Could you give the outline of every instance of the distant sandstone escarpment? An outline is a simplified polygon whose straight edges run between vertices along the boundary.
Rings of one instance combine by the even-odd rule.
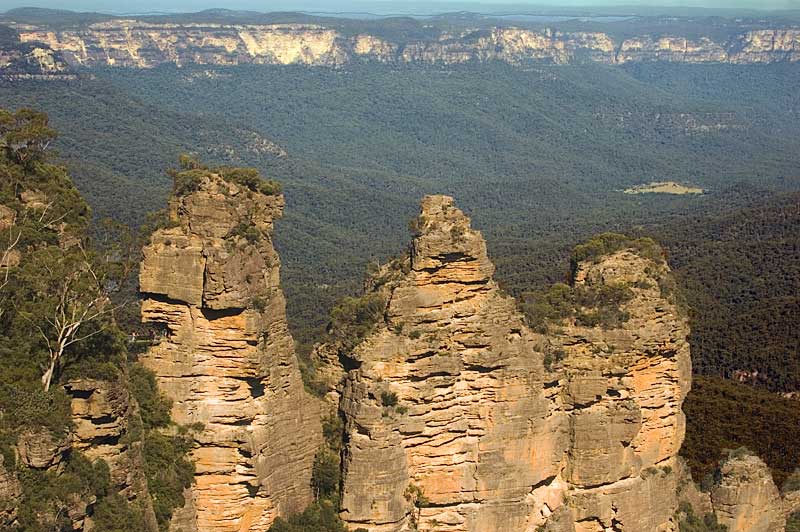
[[[438,36],[422,40],[393,40],[368,33],[346,34],[335,28],[312,24],[229,24],[197,23],[171,24],[119,19],[72,29],[59,29],[28,24],[14,24],[23,43],[40,43],[61,54],[73,66],[111,66],[149,68],[164,64],[186,65],[293,64],[334,66],[363,61],[394,63],[453,64],[496,60],[517,64],[535,61],[561,64],[586,61],[614,64],[645,61],[661,61],[695,63],[756,63],[795,62],[800,60],[800,28],[755,29],[742,32],[723,42],[710,37],[686,37],[678,35],[643,35],[618,40],[603,32],[563,32],[546,29],[540,31],[511,27],[463,31],[456,34],[441,31]]]

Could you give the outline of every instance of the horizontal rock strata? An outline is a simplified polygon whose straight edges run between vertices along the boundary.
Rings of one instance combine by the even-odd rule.
[[[140,360],[156,373],[159,388],[174,401],[172,415],[177,424],[202,424],[192,456],[196,466],[196,476],[186,507],[173,518],[173,528],[206,531],[266,531],[277,516],[300,511],[312,500],[310,481],[314,454],[321,441],[319,405],[306,394],[286,321],[284,298],[279,286],[279,259],[271,244],[272,224],[282,214],[283,196],[268,196],[226,181],[214,174],[205,175],[195,192],[170,200],[170,215],[176,227],[158,230],[145,250],[139,279],[144,298],[142,312],[144,320],[163,328],[164,339]]]
[[[676,530],[677,489],[676,456],[683,439],[685,422],[680,407],[690,386],[688,328],[677,307],[663,296],[657,279],[669,275],[665,264],[625,250],[579,265],[574,284],[604,286],[624,283],[636,287],[624,307],[630,319],[613,329],[579,326],[574,319],[560,324],[558,331],[543,335],[529,329],[513,300],[498,289],[483,239],[449,197],[429,196],[423,202],[418,235],[412,243],[409,272],[383,286],[388,301],[382,322],[344,360],[338,372],[327,368],[324,374],[341,376],[339,409],[346,422],[341,516],[351,527],[377,531],[433,530],[442,531],[548,530],[588,532]],[[319,359],[333,365],[331,357]]]
[[[454,64],[475,61],[499,60],[514,64],[535,61],[566,63],[586,60],[612,64],[642,61],[749,63],[795,62],[800,60],[800,28],[747,30],[723,42],[708,37],[690,38],[678,36],[642,36],[616,40],[603,32],[561,32],[548,30],[536,31],[511,27],[498,27],[487,30],[466,31],[457,35],[445,33],[428,40],[393,42],[368,34],[346,35],[332,28],[308,24],[235,25],[215,24],[161,24],[132,20],[115,20],[90,25],[84,28],[60,30],[26,24],[15,24],[23,42],[43,44],[62,55],[70,64],[78,66],[112,66],[148,68],[167,63],[178,65],[296,64],[334,66],[365,60],[386,63],[431,63]]]

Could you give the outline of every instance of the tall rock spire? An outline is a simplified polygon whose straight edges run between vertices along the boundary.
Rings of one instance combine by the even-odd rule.
[[[416,228],[419,234],[412,243],[410,272],[392,288],[385,322],[351,354],[360,366],[346,375],[341,405],[346,422],[342,516],[354,528],[362,525],[371,531],[427,530],[524,530],[532,523],[544,522],[540,516],[548,499],[560,500],[560,485],[554,481],[567,447],[567,416],[556,408],[543,383],[545,374],[536,336],[526,328],[512,298],[503,294],[491,278],[494,268],[486,255],[486,245],[480,233],[471,229],[469,221],[454,205],[451,197],[426,196]],[[546,486],[547,493],[532,492],[537,486]]]
[[[379,287],[387,297],[386,314],[370,335],[345,356],[339,409],[346,422],[341,516],[351,526],[375,531],[436,530],[442,532],[471,532],[544,530],[579,532],[676,530],[677,488],[677,453],[683,440],[684,422],[681,405],[691,383],[686,321],[667,293],[670,277],[665,261],[638,242],[625,243],[576,263],[574,284],[563,293],[571,309],[544,334],[531,331],[513,299],[497,288],[483,238],[448,196],[428,196],[423,200],[406,272]]]
[[[191,487],[186,507],[173,516],[173,529],[223,532],[266,531],[277,516],[301,511],[312,499],[310,481],[314,455],[321,441],[320,406],[304,390],[286,318],[284,297],[279,285],[279,259],[271,243],[272,222],[282,215],[284,196],[267,194],[227,180],[212,171],[196,171],[188,194],[172,197],[169,210],[172,227],[156,231],[145,251],[140,275],[143,320],[163,327],[164,339],[140,358],[141,362],[155,372],[160,390],[173,400],[173,419],[180,424],[203,424],[191,455],[196,467],[195,484]]]

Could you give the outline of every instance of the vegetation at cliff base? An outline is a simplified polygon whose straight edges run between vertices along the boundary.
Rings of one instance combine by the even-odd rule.
[[[174,510],[185,505],[184,492],[192,483],[195,470],[194,464],[187,459],[187,454],[192,449],[193,441],[190,432],[194,427],[173,427],[170,417],[171,402],[158,391],[154,374],[139,364],[134,363],[129,366],[128,375],[131,393],[140,407],[141,427],[132,431],[131,438],[142,440],[145,472],[157,522],[162,530],[168,530],[170,520]]]
[[[785,532],[800,532],[800,510],[789,515],[787,519]]]
[[[272,532],[348,532],[347,528],[338,516],[339,509],[337,504],[333,501],[327,499],[323,499],[312,504],[301,513],[286,518],[278,517],[268,531]]]
[[[680,504],[677,515],[680,532],[725,532],[728,530],[727,526],[718,523],[716,516],[712,512],[701,517],[695,514],[692,505],[686,502]]]
[[[112,233],[97,231],[97,238],[90,238],[90,212],[64,168],[49,162],[49,147],[55,135],[45,114],[27,108],[13,113],[0,109],[0,452],[4,469],[21,482],[22,498],[18,504],[20,529],[31,532],[71,530],[81,511],[93,518],[96,532],[145,531],[149,504],[141,492],[133,503],[117,494],[121,486],[112,485],[109,467],[103,460],[90,461],[72,445],[70,433],[74,431],[71,402],[75,398],[70,381],[103,381],[111,400],[127,405],[128,392],[141,402],[141,411],[119,412],[122,431],[120,452],[142,453],[147,482],[160,525],[165,529],[174,508],[183,504],[183,489],[190,484],[193,468],[185,459],[189,441],[182,435],[170,436],[159,432],[171,425],[168,404],[158,394],[151,374],[135,363],[129,363],[126,342],[115,318],[121,306],[116,292],[130,281],[132,255],[124,238],[104,238]],[[19,451],[32,446],[43,446],[29,455]]]
[[[686,439],[680,451],[691,467],[693,478],[699,482],[713,473],[719,463],[726,455],[726,450],[748,447],[770,467],[775,483],[780,487],[794,472],[800,460],[800,409],[796,400],[786,399],[762,389],[714,377],[695,376],[691,390],[683,406],[687,419]]]
[[[339,518],[340,484],[340,458],[342,447],[342,437],[343,427],[342,422],[336,415],[327,417],[322,420],[324,441],[315,458],[312,474],[312,485],[315,495],[315,501],[302,512],[286,517],[278,517],[271,527],[269,532],[306,532],[310,531],[321,532],[347,532],[347,528]]]

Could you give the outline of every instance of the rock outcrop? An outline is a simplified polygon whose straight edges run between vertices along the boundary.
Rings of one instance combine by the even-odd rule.
[[[677,504],[677,454],[684,439],[685,421],[681,406],[690,387],[691,372],[687,322],[676,305],[666,297],[662,286],[669,273],[664,262],[646,258],[629,248],[577,265],[574,286],[598,292],[605,287],[623,287],[631,291],[630,300],[622,305],[628,319],[612,328],[565,323],[557,335],[550,335],[549,341],[563,359],[564,400],[570,413],[570,444],[564,478],[572,487],[567,503],[573,510],[576,531],[629,530],[672,530],[672,520]]]
[[[691,383],[687,321],[662,292],[658,281],[669,276],[665,263],[626,249],[578,265],[574,289],[625,285],[632,295],[623,308],[629,319],[611,329],[579,325],[573,317],[560,324],[558,333],[539,334],[528,328],[513,299],[498,289],[483,239],[449,197],[428,196],[424,200],[407,272],[379,285],[387,300],[383,318],[368,337],[347,355],[338,371],[326,369],[324,375],[340,377],[340,411],[346,423],[341,516],[352,528],[363,527],[373,532],[412,530],[465,531],[519,530],[588,531],[622,530],[631,531],[676,530],[677,488],[677,453],[683,440],[684,422],[681,405]]]
[[[55,434],[44,428],[28,428],[19,433],[15,448],[18,460],[27,467],[35,469],[45,470],[59,465],[64,458],[64,454],[71,448],[71,434],[67,432]]]
[[[279,259],[270,242],[273,223],[282,213],[284,202],[282,195],[268,195],[228,181],[211,171],[195,177],[195,189],[170,201],[170,218],[175,226],[157,231],[145,249],[140,274],[143,320],[163,328],[165,336],[159,345],[153,347],[139,360],[156,373],[159,388],[173,400],[172,418],[179,424],[201,424],[192,455],[196,468],[195,482],[187,499],[187,506],[173,518],[173,528],[206,531],[266,531],[276,517],[302,510],[312,499],[310,480],[314,455],[321,441],[319,404],[305,393],[286,319],[284,298],[279,285]]]
[[[543,385],[544,371],[534,335],[526,329],[511,297],[504,295],[492,279],[494,268],[487,256],[485,242],[449,197],[435,196],[425,198],[420,222],[422,234],[414,241],[410,273],[394,285],[386,311],[386,321],[351,354],[351,364],[358,366],[346,376],[340,408],[346,420],[346,446],[343,468],[342,518],[354,528],[365,525],[370,531],[408,530],[415,524],[421,530],[524,530],[541,511],[547,497],[531,497],[533,488],[540,485],[555,499],[558,489],[552,485],[567,445],[566,415],[553,407]]]
[[[467,30],[457,34],[441,31],[426,39],[389,41],[377,36],[364,33],[353,35],[335,28],[312,24],[279,24],[157,23],[138,20],[119,19],[92,24],[81,28],[61,29],[19,23],[14,25],[22,41],[34,47],[29,61],[38,61],[50,69],[61,68],[53,53],[60,54],[70,65],[82,67],[109,66],[149,68],[164,64],[186,65],[293,64],[336,66],[358,61],[374,61],[384,63],[427,63],[451,64],[495,60],[518,64],[535,61],[559,64],[586,61],[614,64],[645,61],[659,61],[701,63],[752,63],[795,62],[800,60],[800,28],[785,28],[744,30],[730,39],[717,41],[710,37],[689,38],[679,35],[644,35],[618,40],[603,32],[563,32],[547,29],[539,31],[513,27]]]
[[[774,483],[769,469],[760,458],[747,454],[737,455],[733,454],[721,465],[720,472],[721,478],[711,491],[711,497],[714,510],[719,522],[728,527],[729,532],[782,532],[785,527],[786,519],[780,494]]]
[[[127,387],[120,379],[113,381],[82,378],[69,380],[63,387],[69,397],[74,428],[71,432],[71,448],[80,451],[92,462],[101,459],[108,465],[112,484],[117,492],[131,502],[136,502],[143,510],[145,526],[155,532],[158,528],[146,480],[142,441],[131,441],[130,434],[136,430],[132,425],[141,424],[137,406]]]
[[[58,52],[46,45],[37,43],[23,43],[19,41],[19,36],[10,28],[0,26],[0,80],[43,79],[74,79],[75,75],[71,68]]]

